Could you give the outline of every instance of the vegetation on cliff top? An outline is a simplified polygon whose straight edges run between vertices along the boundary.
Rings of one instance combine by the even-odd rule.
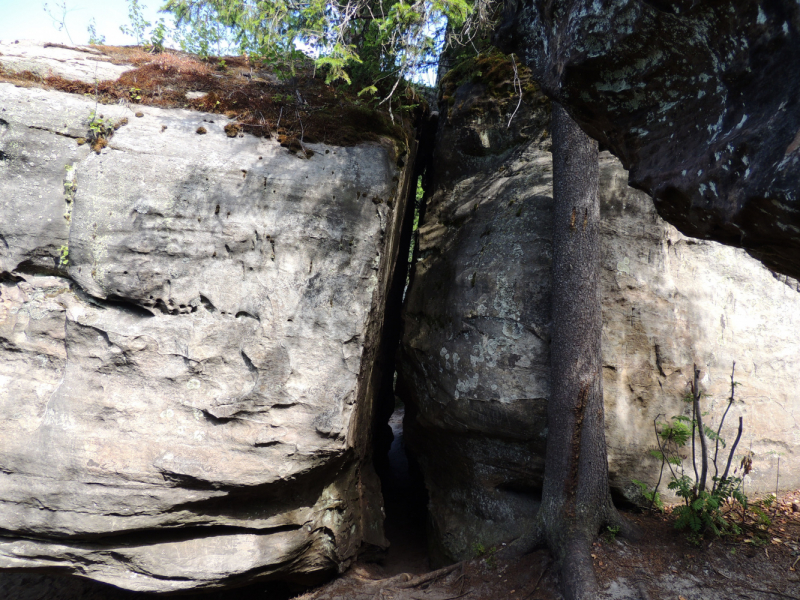
[[[295,76],[280,79],[262,62],[246,57],[202,58],[181,52],[169,50],[152,54],[138,47],[93,46],[105,55],[106,60],[119,64],[131,64],[137,68],[123,74],[119,79],[86,83],[55,76],[43,77],[29,72],[11,73],[0,70],[0,80],[21,85],[42,85],[52,89],[95,97],[102,104],[146,105],[167,108],[184,108],[224,115],[234,121],[240,130],[261,137],[273,137],[288,147],[296,149],[299,143],[323,143],[348,146],[389,137],[404,142],[410,137],[414,114],[423,101],[412,86],[405,87],[399,97],[402,102],[393,122],[387,111],[359,98],[355,93],[325,83],[316,73],[312,60],[294,61]]]

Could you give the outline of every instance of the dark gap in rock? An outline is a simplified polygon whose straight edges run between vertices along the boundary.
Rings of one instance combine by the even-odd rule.
[[[158,298],[153,306],[162,313],[170,315],[175,315],[179,314],[179,309],[170,309],[162,298]]]
[[[235,314],[235,318],[248,318],[253,319],[257,321],[261,320],[256,316],[246,311],[239,311]]]
[[[200,301],[205,308],[208,312],[213,313],[217,311],[216,307],[213,304],[208,298],[202,295],[200,295]]]
[[[403,439],[404,405],[395,394],[395,362],[403,331],[401,312],[416,250],[413,241],[423,205],[422,190],[430,161],[438,118],[427,118],[419,123],[416,156],[412,156],[413,162],[410,185],[407,191],[406,209],[401,230],[397,260],[391,286],[387,294],[384,331],[379,356],[383,375],[376,399],[373,432],[373,451],[374,465],[381,482],[385,513],[384,530],[390,546],[382,561],[385,575],[390,576],[403,572],[420,574],[429,570],[426,529],[428,495],[421,472],[413,456],[408,454]]]
[[[13,273],[5,272],[0,272],[0,282],[9,283],[16,283],[24,280],[24,278],[16,275]]]
[[[115,295],[109,295],[106,301],[108,304],[124,312],[141,317],[145,317],[146,318],[155,316],[151,311],[140,305],[134,303],[122,297]]]
[[[58,264],[58,258],[51,255],[40,255],[24,261],[18,265],[14,270],[16,272],[29,275],[33,275],[56,276],[63,277],[67,274],[64,269],[59,269]]]
[[[388,423],[392,437],[388,452],[380,457],[376,455],[375,466],[381,482],[386,517],[384,523],[385,534],[391,545],[383,562],[386,577],[405,572],[419,575],[429,570],[426,529],[427,515],[428,493],[424,485],[422,473],[414,457],[407,450],[403,436],[403,424],[405,408],[402,402],[397,398],[396,409],[392,414]]]

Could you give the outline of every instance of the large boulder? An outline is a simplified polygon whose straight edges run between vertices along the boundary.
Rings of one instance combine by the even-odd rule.
[[[800,84],[800,5],[793,0],[761,1],[738,0],[722,2],[614,0],[606,3],[589,0],[506,0],[506,20],[496,40],[522,57],[549,96],[563,104],[585,131],[618,156],[629,171],[630,184],[651,194],[660,215],[687,235],[745,248],[771,269],[800,278]]]
[[[550,391],[549,346],[552,209],[552,162],[547,135],[549,107],[531,96],[507,126],[518,99],[473,78],[453,92],[448,111],[442,115],[431,167],[430,188],[418,235],[418,252],[404,310],[405,330],[398,366],[398,390],[406,402],[406,440],[420,462],[430,496],[430,544],[434,561],[443,562],[470,557],[477,543],[487,548],[523,534],[533,518],[541,491],[547,430],[546,406]],[[743,250],[684,236],[658,216],[649,196],[627,185],[628,175],[616,158],[604,151],[600,161],[604,389],[610,478],[613,493],[635,501],[641,498],[632,478],[655,484],[661,464],[647,453],[656,446],[652,421],[686,413],[689,405],[683,402],[694,363],[701,369],[704,406],[716,428],[729,393],[732,362],[736,360],[737,403],[730,409],[722,435],[732,444],[739,416],[744,417],[744,433],[736,459],[752,450],[755,466],[746,479],[746,493],[774,492],[777,473],[781,490],[800,486],[800,439],[797,433],[800,344],[800,288],[795,280],[775,275]]]
[[[313,580],[345,568],[365,547],[385,547],[380,487],[370,459],[374,404],[382,374],[379,359],[387,293],[392,283],[410,175],[400,158],[402,142],[392,140],[346,147],[306,143],[309,158],[291,153],[272,139],[230,134],[229,119],[218,114],[152,107],[96,106],[95,98],[0,82],[0,552],[0,568],[72,573],[132,590],[164,592],[242,584],[254,579]],[[78,143],[89,133],[89,116],[95,110],[118,128],[105,148]]]

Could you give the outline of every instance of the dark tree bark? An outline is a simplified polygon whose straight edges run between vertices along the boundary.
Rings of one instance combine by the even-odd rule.
[[[599,281],[598,143],[588,137],[559,104],[554,103],[552,120],[554,201],[552,327],[551,344],[551,393],[547,409],[548,425],[543,496],[534,531],[517,546],[526,550],[545,545],[551,550],[560,568],[563,591],[568,600],[594,597],[597,587],[590,552],[591,541],[604,525],[618,526],[623,534],[634,535],[632,527],[617,514],[610,497],[604,424],[601,353],[601,334],[602,326]]]

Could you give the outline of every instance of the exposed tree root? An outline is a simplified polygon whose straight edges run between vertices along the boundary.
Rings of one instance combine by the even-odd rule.
[[[542,515],[539,515],[530,531],[501,550],[500,555],[507,559],[516,558],[542,548],[548,548],[553,556],[559,573],[563,592],[566,600],[578,600],[594,598],[598,591],[590,550],[592,535],[572,534],[566,543],[554,541],[549,543]],[[639,527],[620,514],[609,501],[609,506],[601,525],[620,528],[616,535],[635,542],[642,538],[642,533]]]
[[[598,585],[593,566],[590,550],[590,540],[582,536],[575,536],[566,542],[565,555],[560,566],[560,576],[562,591],[566,600],[589,600],[596,597],[598,590]]]
[[[619,530],[617,535],[633,542],[637,542],[641,540],[643,536],[642,530],[634,523],[625,517],[612,506],[608,513],[606,520],[605,525],[609,527],[617,527]]]

